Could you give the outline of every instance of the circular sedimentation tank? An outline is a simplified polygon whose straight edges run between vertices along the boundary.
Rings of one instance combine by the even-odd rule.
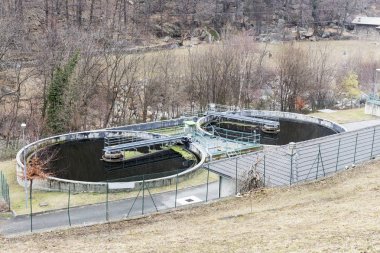
[[[231,131],[232,135],[234,131],[239,132],[253,133],[254,132],[261,135],[260,143],[264,145],[285,145],[291,142],[300,142],[327,136],[346,131],[346,129],[338,124],[330,121],[305,115],[301,114],[275,111],[246,110],[238,112],[210,114],[198,120],[197,130],[205,132],[212,135],[212,131],[206,127],[212,125]],[[278,132],[274,134],[265,132],[263,130],[263,124],[248,122],[245,119],[254,118],[278,122],[279,126]],[[238,120],[239,116],[243,116],[241,120]],[[233,115],[234,117],[229,118],[229,115]]]
[[[216,126],[222,129],[229,130],[233,133],[234,132],[253,133],[254,131],[261,136],[261,144],[266,145],[285,145],[291,142],[299,142],[322,137],[330,135],[337,133],[337,131],[327,127],[314,123],[300,121],[296,121],[290,120],[286,118],[279,118],[278,121],[280,125],[279,133],[265,133],[259,125],[254,125],[237,121],[233,121],[209,122],[209,125]]]
[[[131,151],[125,151],[125,159],[117,162],[107,162],[102,159],[104,143],[104,139],[88,139],[77,141],[70,141],[45,147],[45,151],[55,155],[49,167],[49,172],[56,177],[69,180],[94,182],[139,181],[143,179],[143,175],[152,175],[149,179],[168,176],[184,171],[198,163],[199,159],[195,154],[191,159],[187,159],[179,153],[169,147],[162,147],[158,145],[149,147],[144,147]],[[190,155],[192,152],[187,151]],[[175,147],[182,147],[178,145]]]
[[[17,179],[19,184],[23,184],[23,162],[24,151],[27,158],[35,155],[43,159],[47,157],[52,158],[47,170],[51,175],[46,179],[33,181],[34,188],[65,191],[69,189],[69,184],[72,191],[84,191],[97,192],[105,190],[105,185],[115,185],[119,182],[131,182],[126,190],[140,189],[142,181],[152,187],[169,185],[175,183],[177,173],[182,181],[192,176],[205,160],[206,155],[197,145],[192,144],[184,146],[178,143],[174,146],[160,145],[155,145],[139,148],[132,151],[125,151],[125,159],[121,162],[108,163],[103,160],[104,138],[110,135],[115,136],[122,135],[134,136],[136,140],[147,140],[162,137],[159,135],[146,132],[100,130],[85,132],[73,133],[50,137],[30,144],[19,151],[16,158],[17,162]],[[128,152],[132,153],[131,157]]]

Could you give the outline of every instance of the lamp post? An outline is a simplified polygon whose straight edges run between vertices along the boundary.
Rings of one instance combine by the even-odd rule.
[[[21,125],[23,140],[24,149],[23,152],[23,162],[24,166],[23,170],[24,178],[25,198],[25,204],[27,209],[28,205],[28,197],[27,182],[26,169],[27,171],[26,157],[26,153],[25,155],[26,150],[25,148],[26,144],[25,139],[25,131],[26,125],[27,124],[23,123]]]

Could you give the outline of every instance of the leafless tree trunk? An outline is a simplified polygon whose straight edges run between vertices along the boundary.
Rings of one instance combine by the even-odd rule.
[[[333,82],[335,78],[335,75],[333,67],[330,64],[329,56],[332,54],[328,46],[318,48],[309,50],[309,54],[311,74],[310,76],[311,84],[309,92],[309,99],[313,110],[324,108],[328,96],[331,92],[333,86]]]
[[[89,21],[90,25],[92,24],[94,16],[94,12],[95,0],[91,0],[90,5],[90,14]]]
[[[9,78],[8,82],[13,83],[14,89],[0,96],[0,105],[3,101],[7,104],[6,108],[9,108],[8,112],[8,115],[0,115],[0,117],[5,116],[7,120],[6,129],[4,129],[6,138],[6,146],[8,147],[11,141],[18,133],[18,131],[15,131],[16,127],[17,119],[18,121],[21,108],[22,86],[26,81],[34,75],[34,69],[24,71],[24,69],[21,64],[17,64],[15,67],[13,72]]]
[[[18,17],[19,18],[21,19],[19,20],[23,20],[24,10],[24,5],[23,0],[16,0],[15,7],[16,13]]]
[[[44,3],[46,4],[44,4],[45,20],[45,28],[47,29],[49,26],[49,0],[45,0]]]
[[[83,6],[83,0],[77,0],[77,9],[76,13],[77,13],[76,17],[78,26],[80,27],[82,26],[82,22]]]
[[[296,101],[298,96],[302,97],[308,88],[310,72],[308,61],[308,56],[305,50],[296,45],[292,44],[293,45],[286,45],[283,47],[278,60],[278,68],[277,70],[279,74],[278,88],[279,92],[280,104],[280,109],[283,111],[295,111],[296,105]]]
[[[106,65],[105,77],[106,99],[106,111],[103,126],[104,127],[108,126],[111,122],[111,119],[114,118],[116,122],[123,117],[123,112],[126,108],[122,107],[127,105],[127,102],[122,100],[128,98],[129,98],[130,93],[134,86],[137,81],[137,70],[142,57],[138,56],[133,56],[128,58],[122,55],[118,55],[112,56],[105,53],[103,57]],[[120,99],[120,94],[122,95]]]
[[[123,0],[123,17],[124,27],[127,27],[128,14],[128,10],[127,5],[128,7],[127,0]]]
[[[314,35],[319,35],[320,31],[319,32],[320,21],[318,11],[319,13],[319,1],[317,0],[310,0],[312,16],[313,19]]]

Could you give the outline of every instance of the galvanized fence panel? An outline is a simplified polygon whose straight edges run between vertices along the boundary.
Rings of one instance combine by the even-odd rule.
[[[292,183],[291,179],[292,177],[292,169],[293,165],[292,160],[292,156],[286,146],[284,147],[278,147],[267,150],[264,152],[265,158],[265,181],[267,186],[275,186],[288,185]],[[293,159],[294,161],[294,156]]]
[[[210,163],[211,170],[230,178],[236,181],[236,194],[239,190],[239,185],[247,178],[249,173],[253,170],[259,173],[265,186],[278,186],[289,185],[310,180],[315,180],[332,174],[356,164],[371,160],[376,156],[380,155],[380,126],[375,126],[316,139],[303,142],[297,143],[292,152],[289,145],[277,147],[271,147],[261,151],[216,161]]]
[[[297,144],[296,164],[297,163],[296,173],[298,176],[297,182],[317,179],[331,174],[356,164],[371,160],[373,157],[380,155],[380,141],[379,126],[376,126],[355,131],[349,132],[305,142]]]

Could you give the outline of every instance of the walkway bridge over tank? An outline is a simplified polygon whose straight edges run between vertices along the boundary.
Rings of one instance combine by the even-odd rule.
[[[226,112],[210,112],[206,115],[210,115],[213,116],[217,118],[222,118],[227,120],[231,120],[242,121],[254,124],[260,125],[264,125],[272,127],[279,128],[280,124],[279,121],[266,119],[255,117],[249,117],[238,114],[240,113]]]
[[[104,152],[110,153],[117,152],[145,147],[153,146],[158,145],[165,145],[163,144],[172,145],[181,142],[186,142],[190,140],[185,136],[172,136],[170,137],[166,137],[156,138],[145,140],[140,140],[119,144],[107,146],[106,145],[103,149]]]

